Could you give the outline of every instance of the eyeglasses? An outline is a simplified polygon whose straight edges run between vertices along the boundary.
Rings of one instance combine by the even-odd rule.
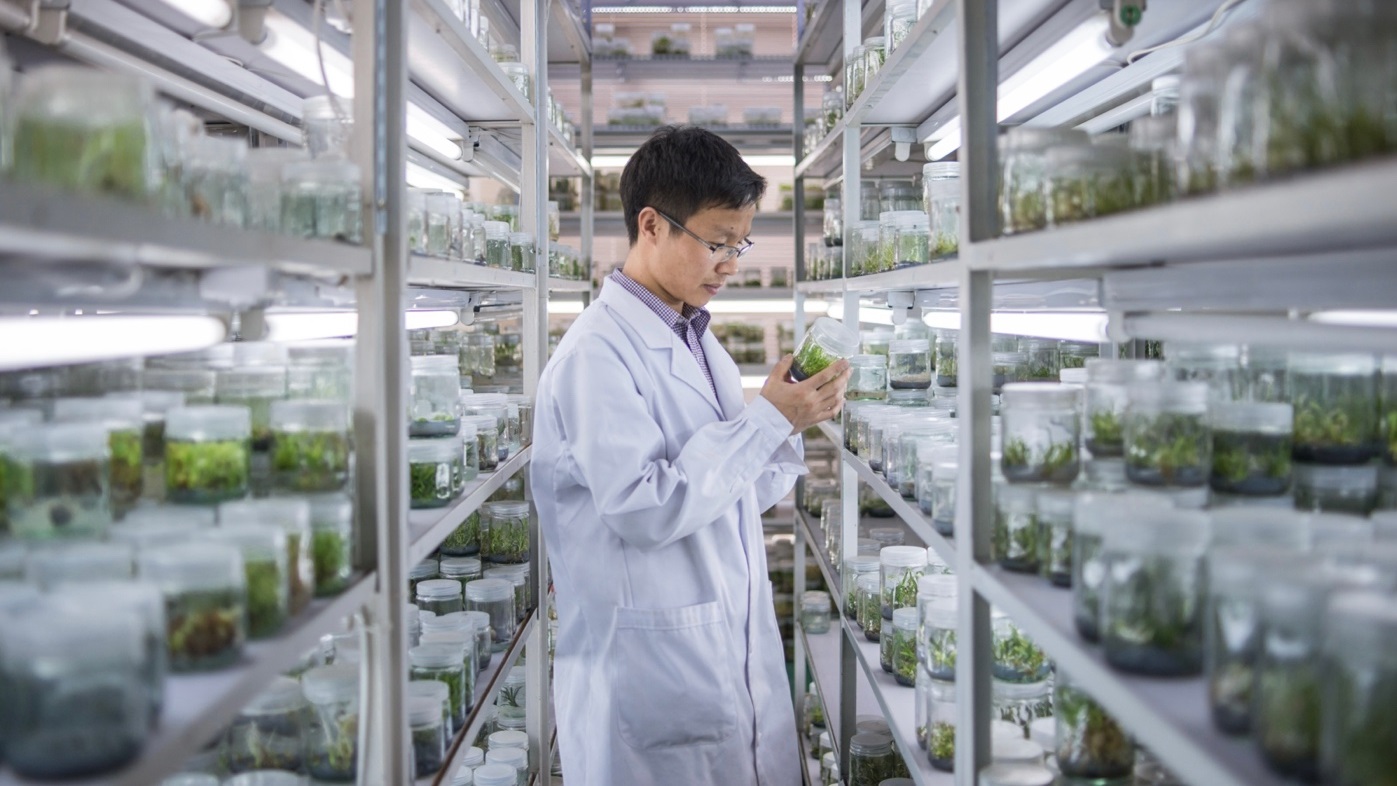
[[[709,249],[711,262],[715,264],[721,264],[743,256],[753,247],[754,243],[749,239],[744,239],[739,246],[710,243],[687,228],[680,222],[660,211],[656,210],[658,214],[672,225]]]

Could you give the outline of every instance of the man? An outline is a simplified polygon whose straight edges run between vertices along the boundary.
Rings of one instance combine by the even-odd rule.
[[[543,373],[538,389],[531,483],[553,572],[560,626],[556,647],[555,694],[564,783],[573,786],[794,786],[802,781],[792,705],[766,565],[760,514],[786,495],[804,469],[799,433],[839,413],[849,375],[844,361],[801,383],[788,381],[789,356],[780,360],[754,402],[745,405],[737,366],[709,331],[706,305],[737,270],[766,181],[749,168],[730,144],[702,128],[665,127],[639,148],[622,172],[621,193],[630,246],[623,268],[608,278],[597,301],[576,320]]]

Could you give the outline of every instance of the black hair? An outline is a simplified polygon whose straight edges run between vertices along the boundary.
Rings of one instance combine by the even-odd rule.
[[[639,236],[638,215],[646,207],[652,207],[682,224],[695,214],[707,208],[739,209],[756,203],[766,191],[766,180],[751,169],[732,145],[717,134],[699,127],[669,125],[659,129],[632,154],[621,175],[620,191],[624,217],[630,245],[634,246]]]

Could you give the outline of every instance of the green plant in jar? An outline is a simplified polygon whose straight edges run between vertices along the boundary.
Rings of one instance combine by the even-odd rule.
[[[1347,463],[1361,463],[1371,454],[1370,437],[1375,431],[1375,415],[1370,397],[1356,396],[1323,402],[1302,394],[1294,398],[1294,456],[1303,461]]]
[[[1383,416],[1381,424],[1381,435],[1383,442],[1383,457],[1388,466],[1397,466],[1397,408],[1392,408],[1387,411]],[[1397,401],[1393,405],[1397,407]]]
[[[1121,455],[1124,449],[1123,442],[1123,428],[1120,416],[1109,407],[1102,407],[1089,414],[1090,436],[1087,440],[1087,448],[1095,455]]]
[[[1060,771],[1066,777],[1109,780],[1130,777],[1133,771],[1136,753],[1134,743],[1114,719],[1096,702],[1084,692],[1060,678],[1056,687],[1055,710],[1057,725],[1055,751]]]
[[[21,116],[15,126],[13,141],[14,176],[17,180],[44,183],[79,192],[121,196],[144,202],[152,196],[153,190],[150,161],[153,154],[149,128],[145,122],[136,121],[94,126],[52,118]]]
[[[935,721],[931,725],[928,735],[927,749],[931,764],[936,769],[947,772],[954,772],[956,730],[952,723],[944,721]]]
[[[1260,747],[1269,764],[1281,772],[1298,775],[1313,781],[1318,760],[1321,720],[1322,696],[1317,671],[1307,667],[1297,668],[1275,663],[1263,663],[1256,673],[1255,714],[1254,732]]]
[[[1031,572],[1036,572],[1038,568],[1039,541],[1036,517],[1030,512],[1015,512],[996,505],[991,543],[992,557],[1007,569]]]
[[[992,645],[993,663],[993,674],[996,679],[1014,683],[1026,683],[1039,682],[1048,677],[1049,665],[1044,652],[1015,626],[1004,620],[997,625]]]
[[[1128,414],[1125,423],[1127,476],[1134,482],[1149,485],[1194,486],[1205,484],[1211,469],[1211,433],[1203,415],[1171,413],[1166,412],[1153,415],[1138,413]]]
[[[455,486],[451,464],[447,462],[424,461],[409,463],[409,487],[411,508],[428,508],[445,506],[455,495]]]
[[[286,620],[287,610],[287,598],[285,590],[283,572],[275,559],[256,560],[247,558],[245,565],[247,580],[247,598],[248,634],[253,638],[266,638],[278,632]]]
[[[443,553],[467,555],[479,552],[481,547],[480,515],[479,511],[474,511],[445,539],[440,547]]]
[[[246,440],[228,440],[202,442],[171,440],[166,442],[165,479],[167,492],[172,500],[207,503],[240,498],[247,492],[250,464],[250,444]]]
[[[112,501],[117,508],[124,508],[134,503],[141,495],[144,483],[143,452],[143,439],[141,429],[115,429],[109,432],[109,443],[110,459],[109,466]]]
[[[322,740],[308,747],[307,760],[307,769],[314,779],[336,781],[353,780],[357,769],[357,743],[359,719],[357,712],[350,708],[337,709],[329,718],[320,719],[319,723],[313,722],[312,734],[320,736]],[[322,715],[327,710],[319,710],[312,715]]]
[[[489,513],[489,520],[482,534],[482,551],[491,562],[510,564],[521,564],[527,562],[531,545],[527,504],[523,504],[522,513],[515,507],[504,509],[504,505],[519,505],[519,503],[490,503],[497,507]]]
[[[1283,493],[1290,483],[1291,471],[1292,440],[1289,435],[1274,435],[1216,430],[1213,435],[1213,461],[1211,483],[1216,490],[1237,493]]]
[[[299,492],[333,491],[342,488],[347,477],[351,450],[349,438],[345,432],[325,431],[273,432],[272,445],[272,469],[277,477],[277,484],[285,490]]]
[[[312,535],[312,553],[317,597],[336,594],[344,589],[349,580],[351,543],[339,532],[332,530],[316,529]]]
[[[905,569],[896,583],[890,586],[885,585],[883,589],[883,611],[890,617],[894,609],[915,607],[918,588],[918,581],[924,573],[921,569]]]
[[[7,494],[10,506],[10,525],[14,534],[24,538],[40,538],[99,533],[110,519],[108,504],[108,462],[100,458],[75,458],[62,461],[38,460],[27,463],[12,463]]]
[[[918,661],[915,630],[910,632],[905,632],[899,627],[893,641],[892,661],[894,677],[898,684],[909,687],[915,686],[918,666]]]
[[[176,595],[167,595],[166,609],[168,654],[171,671],[180,672],[219,668],[235,661],[242,649],[245,633],[244,623],[247,615],[244,592],[233,589],[186,590]]]
[[[928,672],[936,679],[949,681],[954,679],[957,653],[956,630],[939,627],[928,635],[928,644],[926,656],[926,664]]]

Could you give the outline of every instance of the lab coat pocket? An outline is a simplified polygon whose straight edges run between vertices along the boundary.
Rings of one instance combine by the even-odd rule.
[[[736,729],[735,695],[730,658],[730,639],[720,605],[715,602],[684,607],[663,609],[617,608],[613,684],[620,736],[632,748],[644,750],[724,742]]]

